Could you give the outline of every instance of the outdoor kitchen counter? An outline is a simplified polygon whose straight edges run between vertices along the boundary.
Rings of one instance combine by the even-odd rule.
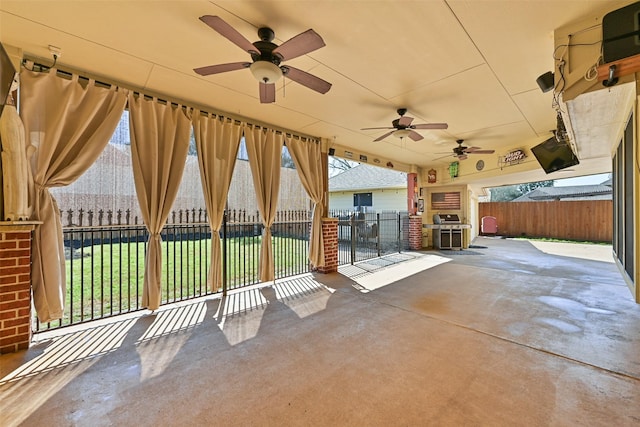
[[[468,247],[469,241],[468,233],[464,232],[465,229],[470,229],[472,224],[454,223],[448,223],[446,224],[423,224],[421,228],[432,230],[432,237],[433,247],[437,249],[464,249]],[[454,233],[458,233],[459,239],[454,237]],[[443,243],[443,235],[445,236]]]

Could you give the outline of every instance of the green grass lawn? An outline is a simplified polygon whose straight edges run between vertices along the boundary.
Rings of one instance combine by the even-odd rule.
[[[143,241],[118,244],[107,244],[87,246],[76,253],[83,256],[66,260],[67,288],[66,314],[62,324],[69,324],[71,315],[74,323],[139,309],[143,285],[146,245]],[[202,240],[162,241],[162,302],[166,303],[208,294],[207,275],[210,262],[211,238]],[[226,240],[227,284],[229,289],[259,282],[258,262],[261,242],[260,237],[239,237]],[[308,263],[308,241],[299,239],[273,236],[276,278],[306,272]],[[68,309],[73,306],[73,313]]]
[[[599,242],[591,241],[575,240],[571,240],[551,238],[539,237],[540,238],[532,237],[515,237],[512,239],[519,240],[529,240],[547,242],[567,243],[582,244],[606,245],[611,245],[611,242]]]

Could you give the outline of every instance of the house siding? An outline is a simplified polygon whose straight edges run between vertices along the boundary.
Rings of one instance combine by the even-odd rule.
[[[329,194],[329,210],[353,210],[353,196],[355,193],[368,192],[372,192],[372,202],[373,206],[370,208],[367,207],[367,211],[383,211],[387,210],[398,211],[403,211],[407,209],[407,192],[406,188],[386,188],[388,189],[370,190],[362,190],[331,192]]]

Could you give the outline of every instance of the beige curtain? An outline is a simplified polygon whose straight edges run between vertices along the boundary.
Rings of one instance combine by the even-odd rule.
[[[264,282],[274,280],[275,276],[271,232],[270,228],[274,221],[276,213],[280,181],[280,171],[283,142],[283,135],[271,130],[262,129],[255,127],[251,129],[245,129],[245,136],[246,146],[260,213],[264,228],[262,235],[262,240],[260,260],[260,280]]]
[[[45,322],[60,319],[63,314],[66,289],[65,262],[61,222],[58,206],[48,189],[71,184],[94,163],[109,141],[120,119],[126,103],[127,91],[113,87],[109,89],[96,87],[94,81],[79,83],[77,74],[68,79],[58,77],[54,68],[47,73],[38,73],[25,70],[21,72],[20,108],[27,141],[36,149],[32,158],[32,170],[35,186],[33,219],[44,222],[35,230],[32,254],[32,281],[34,304],[40,321]]]
[[[150,234],[145,261],[142,306],[155,311],[161,303],[161,280],[162,258],[160,233],[165,224],[176,196],[184,169],[189,147],[190,128],[191,122],[180,106],[165,105],[155,99],[149,100],[141,96],[135,96],[132,92],[129,96],[130,126],[132,159],[135,187],[143,219]]]
[[[222,285],[222,253],[219,233],[223,218],[229,188],[231,181],[240,143],[241,125],[228,120],[202,115],[196,110],[193,117],[194,130],[202,187],[209,219],[210,227],[212,231],[211,262],[208,274],[208,282],[212,292],[218,291]]]
[[[307,193],[314,203],[312,213],[312,223],[310,239],[309,256],[309,260],[314,267],[324,266],[324,250],[322,232],[322,204],[324,196],[323,185],[323,177],[322,162],[320,144],[315,142],[303,141],[292,138],[286,138],[286,144],[289,152],[295,164],[300,179]]]

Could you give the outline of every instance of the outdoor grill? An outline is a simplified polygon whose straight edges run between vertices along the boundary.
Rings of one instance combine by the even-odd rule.
[[[456,214],[433,214],[433,220],[434,224],[429,228],[433,228],[433,244],[436,249],[462,249],[463,244],[462,231],[463,228],[469,228],[469,225],[461,223],[459,216]]]

